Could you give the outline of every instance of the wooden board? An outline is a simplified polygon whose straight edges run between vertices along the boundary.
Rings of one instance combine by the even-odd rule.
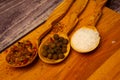
[[[47,64],[43,62],[37,57],[35,61],[30,65],[23,68],[14,68],[10,67],[6,64],[5,59],[6,54],[2,53],[1,55],[0,53],[0,80],[87,80],[85,79],[94,80],[116,80],[120,79],[120,59],[120,35],[119,37],[120,30],[120,26],[119,28],[120,22],[120,14],[116,13],[111,10],[107,8],[104,8],[103,10],[103,14],[101,18],[96,27],[97,27],[99,31],[101,36],[101,40],[100,44],[97,49],[87,54],[81,54],[71,49],[70,54],[67,59],[62,62],[58,64],[53,65]],[[79,28],[83,25],[85,25],[85,23],[84,21],[86,17],[87,16],[92,12],[94,7],[94,3],[90,2],[93,0],[91,0],[85,10],[80,17],[80,22],[74,31]],[[37,29],[30,33],[30,34],[26,36],[29,37],[34,36],[32,35],[39,36],[35,34],[38,34],[39,32],[39,28],[37,28]]]

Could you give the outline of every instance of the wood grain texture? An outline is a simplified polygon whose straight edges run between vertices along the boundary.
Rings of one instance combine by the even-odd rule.
[[[119,61],[120,57],[120,48],[109,58],[107,59],[109,60],[106,60],[93,74],[87,79],[90,80],[120,80],[120,59]]]
[[[35,61],[30,65],[23,68],[15,68],[9,67],[5,61],[5,58],[6,54],[0,54],[0,80],[88,80],[119,80],[120,78],[120,55],[120,38],[119,34],[120,30],[119,24],[120,26],[120,14],[116,13],[109,9],[105,7],[103,10],[103,14],[101,18],[97,24],[97,26],[96,26],[100,33],[101,39],[101,40],[100,44],[97,49],[87,54],[81,54],[71,49],[70,54],[66,60],[58,64],[53,65],[47,64],[43,62],[37,57]],[[90,0],[85,10],[80,17],[80,23],[79,23],[74,31],[79,28],[83,25],[85,25],[85,20],[87,20],[87,17],[85,16],[89,16],[92,13],[95,6],[94,0]],[[36,30],[40,28],[37,28],[37,29],[30,33],[31,34],[26,36],[26,37],[30,37],[37,34]],[[70,37],[72,34],[71,32],[71,34]]]
[[[49,15],[53,10],[62,0],[51,0],[53,1],[47,0],[5,0],[0,2],[0,12],[1,10],[0,15],[0,51],[1,51],[23,36],[32,30],[38,27],[38,25],[39,25],[45,21]]]

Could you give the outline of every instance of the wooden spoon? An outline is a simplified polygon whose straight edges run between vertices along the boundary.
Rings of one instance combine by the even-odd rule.
[[[7,49],[6,53],[7,51],[6,61],[10,66],[15,67],[22,67],[26,66],[31,63],[32,63],[35,58],[37,57],[38,45],[38,38],[40,42],[41,40],[52,28],[53,23],[54,23],[61,19],[66,13],[69,8],[73,2],[75,0],[64,0],[53,12],[49,17],[47,21],[41,26],[37,28],[37,29],[26,36],[20,40],[8,49]],[[24,63],[20,64],[22,63],[15,63],[9,62],[11,61],[9,60],[13,61],[16,60],[16,58],[13,53],[12,55],[11,52],[14,46],[15,49],[16,45],[17,45],[24,42],[24,41],[28,41],[29,40],[31,42],[33,47],[35,47],[32,49],[35,49],[33,53],[32,51],[32,58],[29,59],[29,61],[27,61],[25,59]],[[23,49],[24,49],[24,47],[20,48]],[[21,51],[23,50],[20,50],[17,52]],[[12,57],[14,60],[11,60],[12,59]],[[14,59],[13,56],[15,57]],[[24,57],[23,55],[22,57]],[[30,57],[29,55],[28,57]],[[18,53],[17,54],[18,56]]]
[[[100,38],[99,33],[95,26],[102,13],[102,9],[104,5],[107,1],[108,0],[102,0],[102,1],[97,4],[96,2],[96,5],[95,10],[92,16],[89,17],[88,25],[84,26],[83,26],[75,32],[73,34],[71,38],[71,45],[74,50],[78,52],[85,53],[89,52],[95,49],[98,45],[100,41]]]
[[[79,15],[83,10],[87,4],[88,0],[83,0],[85,1],[81,0],[76,0],[75,2],[70,9],[64,18],[53,27],[53,29],[50,34],[45,37],[42,42],[38,50],[38,53],[41,60],[46,63],[53,64],[58,63],[62,61],[68,56],[70,49],[70,44],[68,35],[73,29],[77,23],[78,21],[78,17]],[[57,46],[52,47],[54,48],[49,47],[50,42],[52,44],[54,44],[56,42],[54,38],[52,37],[56,35],[56,34],[63,38],[68,40],[68,43],[66,48],[66,52],[64,53],[62,53],[62,49],[64,48],[60,47],[56,52],[56,47],[59,47]],[[43,46],[47,46],[48,44],[48,50],[43,48],[45,47]],[[61,59],[59,56],[60,54],[61,56],[61,52],[63,56],[62,57]],[[58,43],[56,44],[54,45],[56,45],[60,44]],[[52,50],[50,53],[49,51],[52,49]],[[60,49],[61,51],[59,54]],[[61,46],[63,45],[62,43]],[[54,56],[55,55],[57,56]]]

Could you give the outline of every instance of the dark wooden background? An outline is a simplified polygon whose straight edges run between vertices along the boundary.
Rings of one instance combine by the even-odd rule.
[[[0,0],[0,51],[4,50],[5,48],[9,46],[20,38],[25,35],[29,32],[34,29],[46,20],[49,15],[54,9],[62,0]]]
[[[30,32],[32,30],[36,28],[42,23],[43,23],[45,19],[46,20],[49,15],[54,9],[62,0],[0,0],[0,52],[4,50],[4,49],[8,47],[23,36]],[[116,11],[117,12],[119,12],[120,10],[120,0],[108,0],[108,2],[106,6]]]
[[[120,13],[120,0],[108,0],[107,4],[106,5],[106,6],[119,13]]]

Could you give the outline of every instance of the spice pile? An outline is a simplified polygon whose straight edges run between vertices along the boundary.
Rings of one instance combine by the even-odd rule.
[[[53,34],[55,35],[49,39],[48,43],[46,43],[45,46],[44,44],[42,48],[43,48],[42,52],[42,56],[47,58],[50,59],[56,60],[61,59],[62,59],[66,56],[64,55],[67,51],[67,48],[68,40],[62,37],[57,34]]]
[[[37,50],[29,40],[25,40],[27,41],[19,42],[18,41],[17,45],[15,45],[11,48],[9,53],[6,58],[7,62],[12,65],[17,66],[21,66],[26,64],[30,62],[32,62],[30,61],[34,59],[32,58],[36,55],[37,51]]]

